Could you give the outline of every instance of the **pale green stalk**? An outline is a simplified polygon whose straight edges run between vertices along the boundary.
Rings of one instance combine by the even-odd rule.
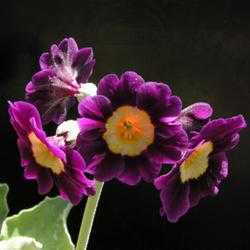
[[[86,250],[87,248],[90,235],[94,219],[99,200],[102,190],[104,184],[105,183],[96,181],[96,193],[94,196],[90,196],[87,201],[85,208],[83,217],[77,242],[76,249],[77,250]]]

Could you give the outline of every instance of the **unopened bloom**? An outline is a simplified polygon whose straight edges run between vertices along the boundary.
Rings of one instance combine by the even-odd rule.
[[[244,118],[240,115],[225,119],[219,119],[208,122],[201,130],[201,131],[191,138],[190,145],[185,156],[179,163],[174,166],[170,172],[157,178],[155,181],[156,188],[160,190],[160,196],[162,204],[162,208],[161,211],[162,215],[166,215],[169,221],[175,222],[182,216],[187,213],[190,208],[197,205],[199,203],[200,199],[209,195],[215,195],[218,193],[220,183],[228,176],[228,161],[226,151],[229,151],[235,147],[239,141],[239,133],[246,125]]]
[[[64,137],[56,137],[58,136],[47,137],[43,130],[39,112],[32,104],[20,101],[18,102],[10,103],[9,111],[11,123],[16,131],[18,136],[17,142],[21,158],[21,164],[24,168],[24,175],[26,179],[35,179],[38,184],[38,190],[39,194],[46,194],[51,190],[54,184],[58,187],[61,196],[66,200],[68,200],[73,204],[79,203],[83,195],[93,195],[95,191],[93,186],[94,182],[86,178],[84,174],[85,168],[85,162],[78,152],[65,145]]]
[[[69,120],[65,121],[58,126],[56,130],[56,135],[59,136],[63,136],[66,143],[73,145],[75,145],[76,140],[79,133],[80,133],[80,129],[77,121],[75,120]]]
[[[212,108],[208,103],[202,102],[198,102],[188,106],[188,107],[182,110],[178,118],[177,118],[182,124],[186,131],[190,134],[195,131],[199,131],[203,125],[205,125],[209,120],[213,113],[213,109]]]
[[[65,120],[68,108],[76,102],[76,98],[83,97],[86,95],[95,95],[96,87],[93,83],[88,83],[85,92],[85,84],[92,73],[95,62],[93,58],[93,53],[92,48],[85,48],[79,49],[74,39],[72,38],[66,38],[57,45],[52,45],[49,52],[43,53],[40,58],[40,64],[41,70],[33,76],[31,80],[26,87],[26,99],[37,107],[42,116],[43,123],[47,123],[53,121],[58,124]]]
[[[104,76],[99,83],[97,91],[98,95],[93,97],[88,97],[81,101],[78,108],[81,116],[79,123],[81,132],[77,138],[77,142],[76,146],[87,162],[87,171],[95,176],[98,181],[107,181],[113,178],[117,178],[126,184],[133,185],[139,182],[141,178],[150,183],[159,173],[163,163],[169,163],[173,164],[180,160],[187,145],[187,136],[180,122],[175,120],[179,116],[181,109],[181,102],[180,98],[173,96],[170,89],[166,84],[153,82],[144,82],[141,76],[133,72],[125,72],[119,79],[117,75],[111,74]]]

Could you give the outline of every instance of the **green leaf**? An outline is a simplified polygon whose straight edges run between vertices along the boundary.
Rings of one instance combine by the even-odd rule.
[[[4,221],[2,230],[2,234],[5,239],[18,235],[23,236],[31,237],[35,239],[43,244],[43,249],[50,250],[73,250],[74,246],[72,242],[69,234],[67,228],[66,222],[67,216],[72,206],[71,204],[65,201],[58,197],[54,198],[47,198],[37,205],[32,208],[23,210],[16,215],[9,217]]]
[[[9,190],[8,185],[6,184],[0,184],[0,229],[1,231],[2,224],[8,214],[9,211],[7,203],[7,194]]]

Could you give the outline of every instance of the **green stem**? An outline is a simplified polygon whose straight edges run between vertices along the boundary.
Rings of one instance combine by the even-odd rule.
[[[79,234],[76,247],[76,250],[86,250],[87,248],[90,235],[94,219],[99,200],[102,190],[104,184],[105,183],[96,181],[96,193],[94,196],[90,196],[87,201],[85,208],[83,217]]]

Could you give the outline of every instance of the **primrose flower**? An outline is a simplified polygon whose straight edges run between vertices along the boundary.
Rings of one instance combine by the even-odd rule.
[[[161,211],[162,215],[166,215],[169,221],[176,222],[182,216],[187,213],[190,208],[197,205],[199,203],[200,199],[209,195],[216,195],[219,190],[219,184],[228,176],[228,161],[226,152],[234,148],[239,142],[239,131],[247,126],[243,117],[244,116],[239,115],[226,119],[219,119],[208,122],[201,130],[201,131],[191,138],[190,145],[185,156],[179,163],[174,166],[170,172],[155,179],[155,187],[160,190],[160,196],[162,204],[162,208]]]
[[[10,103],[9,112],[10,116],[10,120],[18,136],[17,142],[21,158],[21,164],[24,168],[24,175],[26,179],[35,179],[38,184],[38,192],[43,195],[49,192],[52,188],[54,184],[58,187],[60,194],[65,200],[69,200],[73,204],[78,204],[80,201],[83,195],[92,195],[95,193],[93,181],[86,178],[84,174],[85,166],[84,160],[78,152],[66,146],[64,141],[64,137],[56,137],[58,136],[47,137],[43,130],[39,112],[32,104],[20,101],[18,102]]]
[[[175,120],[180,115],[181,107],[181,102],[180,98],[172,95],[169,87],[163,83],[149,82],[145,83],[141,76],[134,72],[126,72],[119,78],[114,74],[110,74],[103,77],[99,83],[97,91],[98,95],[93,97],[88,97],[81,101],[78,107],[79,112],[82,118],[78,120],[81,131],[77,138],[76,147],[87,162],[87,171],[95,176],[98,181],[107,181],[113,178],[117,178],[122,182],[131,185],[135,185],[142,179],[148,182],[152,182],[159,173],[163,163],[169,163],[173,164],[180,160],[187,145],[187,134],[183,129],[181,123]]]
[[[92,48],[85,48],[79,49],[74,39],[72,38],[66,38],[60,42],[58,46],[54,44],[51,47],[50,52],[43,53],[40,58],[40,64],[41,70],[33,76],[31,81],[26,85],[26,97],[27,101],[35,105],[41,114],[43,123],[47,123],[53,121],[58,124],[59,124],[65,120],[68,108],[72,106],[76,102],[76,98],[83,98],[86,96],[96,94],[96,86],[92,83],[86,83],[92,73],[95,62],[93,58],[93,53]]]

